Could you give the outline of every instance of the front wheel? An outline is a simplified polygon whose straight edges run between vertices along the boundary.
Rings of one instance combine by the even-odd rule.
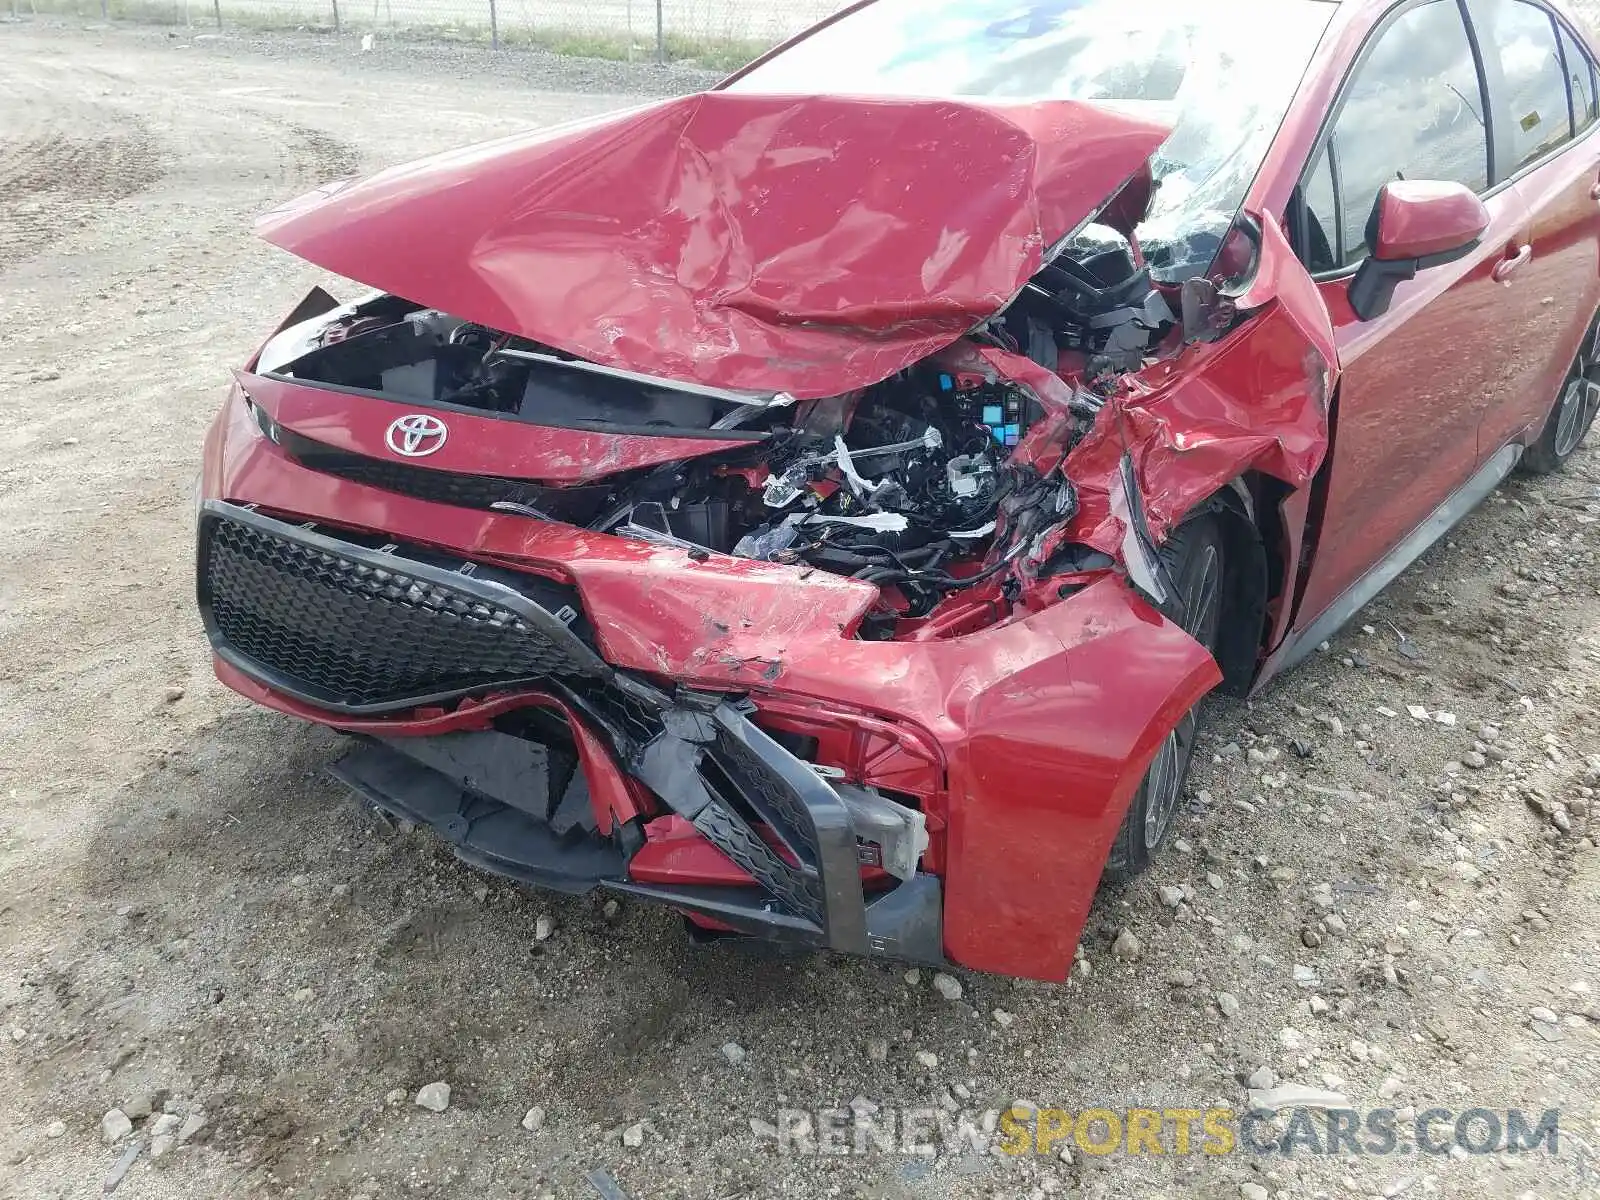
[[[1582,442],[1600,410],[1600,316],[1588,329],[1583,343],[1563,382],[1561,391],[1539,438],[1527,448],[1520,465],[1526,470],[1536,474],[1553,473],[1563,467]]]
[[[1113,882],[1126,881],[1146,869],[1169,836],[1179,805],[1198,733],[1200,704],[1186,713],[1163,741],[1131,801],[1107,861],[1103,878]],[[1159,551],[1176,593],[1167,615],[1214,655],[1220,627],[1226,562],[1221,526],[1214,513],[1203,513],[1184,522]]]

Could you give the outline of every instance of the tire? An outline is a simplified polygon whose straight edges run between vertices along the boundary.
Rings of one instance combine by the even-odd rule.
[[[1103,878],[1111,882],[1127,881],[1145,870],[1169,837],[1179,807],[1196,740],[1200,708],[1200,703],[1186,713],[1163,743],[1129,805],[1104,869]],[[1166,614],[1214,655],[1218,643],[1226,576],[1225,544],[1217,514],[1205,512],[1186,520],[1169,538],[1159,552],[1177,592]]]
[[[1600,316],[1591,324],[1580,349],[1569,370],[1539,438],[1527,448],[1519,464],[1525,471],[1535,474],[1548,474],[1561,470],[1582,443],[1600,409]]]

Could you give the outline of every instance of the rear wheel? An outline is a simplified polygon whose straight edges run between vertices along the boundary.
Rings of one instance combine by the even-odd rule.
[[[1128,879],[1145,870],[1170,834],[1181,799],[1198,732],[1200,705],[1196,705],[1178,722],[1157,751],[1128,808],[1105,867],[1104,878],[1114,882]],[[1222,614],[1225,573],[1224,541],[1216,514],[1207,512],[1182,523],[1159,551],[1177,593],[1166,614],[1209,651],[1215,653]]]
[[[1525,452],[1520,464],[1528,471],[1539,474],[1551,473],[1562,468],[1581,444],[1600,410],[1600,316],[1588,329],[1583,343],[1563,382],[1561,391],[1539,438]]]

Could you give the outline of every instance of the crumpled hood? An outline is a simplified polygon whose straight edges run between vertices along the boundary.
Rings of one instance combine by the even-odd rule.
[[[263,238],[327,270],[484,325],[515,333],[607,366],[738,390],[819,397],[875,383],[950,343],[1006,305],[1040,265],[1043,250],[1096,210],[1160,146],[1166,128],[1079,102],[983,104],[945,100],[775,96],[712,91],[580,123],[501,139],[317,190],[266,215],[258,226]]]

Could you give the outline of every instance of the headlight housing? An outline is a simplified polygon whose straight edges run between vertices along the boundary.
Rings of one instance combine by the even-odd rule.
[[[240,394],[247,411],[264,436],[275,444],[281,444],[281,428],[274,418],[255,402],[248,393],[241,387]]]

